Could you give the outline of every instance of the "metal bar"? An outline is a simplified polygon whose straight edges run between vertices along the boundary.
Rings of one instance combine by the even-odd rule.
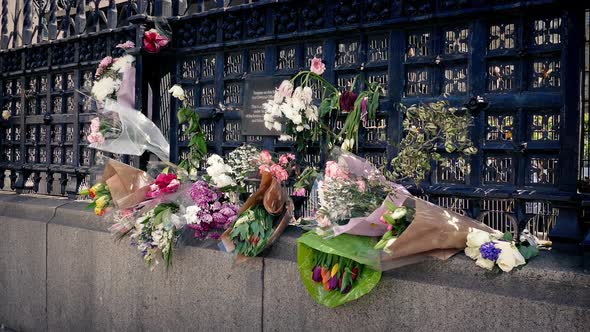
[[[57,18],[56,14],[57,10],[57,0],[50,0],[50,4],[49,13],[50,14],[48,24],[48,39],[51,40],[55,40],[57,37],[58,32],[57,29]]]
[[[117,9],[116,5],[115,0],[110,0],[109,2],[109,6],[107,10],[107,27],[110,29],[115,29],[117,26]]]
[[[79,35],[80,35],[86,32],[86,19],[85,0],[77,0],[76,12],[75,19],[75,33]]]
[[[8,0],[2,0],[1,9],[2,7],[2,16],[0,21],[1,27],[0,33],[1,37],[1,48],[4,49],[8,48],[9,38],[10,38],[8,32],[8,17],[9,15],[8,10],[9,12],[8,5]]]
[[[29,45],[32,41],[33,32],[32,19],[32,0],[24,0],[23,24],[22,41],[22,45]]]

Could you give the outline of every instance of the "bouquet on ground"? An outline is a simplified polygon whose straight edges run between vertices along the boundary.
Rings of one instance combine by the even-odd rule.
[[[93,202],[87,206],[94,209],[97,215],[104,215],[107,207],[112,206],[113,208],[121,210],[134,207],[147,199],[146,195],[150,190],[150,186],[154,181],[146,172],[115,160],[113,159],[107,159],[101,178],[98,182],[89,189],[80,190],[80,195],[93,197]]]
[[[234,223],[225,231],[221,237],[222,242],[228,252],[235,252],[239,255],[244,256],[257,256],[265,249],[269,247],[280,235],[285,229],[293,217],[293,203],[286,193],[285,189],[281,185],[281,180],[277,179],[271,171],[267,171],[263,168],[261,182],[257,191],[251,195],[241,207],[238,212],[238,216]]]
[[[484,231],[475,230],[467,235],[465,254],[472,259],[476,261],[476,265],[488,270],[493,270],[496,266],[501,270],[505,272],[510,272],[513,268],[525,265],[528,260],[538,254],[538,249],[536,245],[530,245],[527,243],[515,243],[512,233],[508,232],[504,234],[498,233],[491,234]]]
[[[83,196],[91,196],[92,202],[86,206],[87,209],[93,209],[96,215],[103,216],[107,210],[112,204],[112,198],[108,186],[103,183],[99,182],[94,185],[90,188],[81,190],[79,194]]]

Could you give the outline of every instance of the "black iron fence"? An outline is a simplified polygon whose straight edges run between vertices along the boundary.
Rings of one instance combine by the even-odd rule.
[[[221,2],[215,1],[23,1],[22,20],[12,18],[17,29],[8,30],[7,0],[2,0],[0,69],[0,108],[11,112],[12,118],[2,122],[0,146],[4,190],[30,191],[59,195],[73,195],[89,182],[88,171],[97,155],[83,141],[92,113],[77,90],[89,90],[98,60],[115,52],[114,45],[131,38],[140,46],[144,30],[153,25],[153,16],[165,16],[173,31],[173,44],[157,56],[137,51],[137,107],[147,111],[148,101],[154,104],[150,115],[170,139],[172,160],[177,161],[188,152],[186,137],[174,116],[177,105],[166,93],[171,84],[181,84],[187,92],[206,129],[211,153],[225,154],[245,142],[280,151],[293,149],[291,145],[268,136],[242,135],[240,114],[243,107],[245,81],[258,77],[290,76],[307,67],[314,56],[323,57],[327,67],[325,78],[343,88],[358,73],[367,81],[381,83],[387,92],[381,103],[377,120],[361,127],[359,154],[381,166],[397,154],[396,145],[402,135],[399,105],[431,101],[447,96],[450,103],[460,106],[477,96],[483,97],[488,106],[471,109],[476,119],[472,137],[480,151],[466,162],[469,170],[464,172],[456,155],[446,154],[416,193],[436,203],[470,215],[501,229],[513,227],[509,220],[516,219],[520,229],[528,228],[541,237],[575,243],[582,235],[577,216],[578,205],[577,182],[586,140],[580,140],[582,107],[581,71],[584,67],[584,32],[588,25],[584,6],[553,1],[484,1],[474,0],[382,1],[378,0]],[[324,161],[323,146],[317,145],[300,158],[319,165]],[[117,156],[138,165],[146,160]]]

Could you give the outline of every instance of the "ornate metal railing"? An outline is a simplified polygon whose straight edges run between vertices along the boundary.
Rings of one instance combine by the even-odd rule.
[[[147,110],[147,91],[153,92],[152,117],[170,137],[173,162],[187,153],[186,138],[173,115],[178,104],[165,93],[172,84],[183,84],[202,119],[212,153],[225,154],[245,141],[282,152],[293,147],[272,137],[242,136],[240,112],[243,106],[245,82],[256,77],[290,76],[309,65],[310,58],[320,55],[327,64],[326,79],[342,87],[359,72],[368,81],[381,83],[387,91],[376,121],[361,128],[359,153],[380,166],[395,156],[402,131],[398,105],[437,100],[446,95],[451,104],[460,105],[479,95],[486,101],[471,108],[476,120],[472,138],[480,149],[468,162],[469,172],[460,171],[458,156],[445,153],[445,161],[435,164],[433,173],[415,192],[436,203],[475,217],[485,214],[484,221],[499,228],[512,227],[508,220],[515,217],[521,230],[527,227],[542,237],[574,241],[581,235],[577,217],[577,188],[580,141],[580,74],[585,23],[583,5],[572,3],[565,6],[556,1],[432,1],[343,0],[339,1],[259,1],[255,3],[207,1],[108,1],[103,8],[97,0],[84,7],[79,0],[60,18],[39,19],[35,29],[28,19],[21,34],[12,33],[11,43],[20,37],[27,46],[34,35],[39,45],[18,47],[0,52],[1,84],[0,106],[11,111],[14,117],[3,124],[0,146],[2,152],[5,189],[28,190],[54,194],[73,194],[84,183],[95,156],[80,140],[91,116],[76,89],[88,89],[95,64],[121,40],[131,38],[140,44],[142,32],[153,24],[150,15],[167,16],[173,31],[173,45],[158,55],[137,53],[137,107]],[[320,144],[300,158],[319,165],[326,159]],[[2,46],[7,33],[2,22]]]

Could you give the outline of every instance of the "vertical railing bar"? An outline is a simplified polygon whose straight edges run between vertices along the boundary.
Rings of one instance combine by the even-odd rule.
[[[23,22],[22,41],[22,46],[31,44],[32,40],[33,33],[32,20],[32,0],[24,0]]]
[[[2,16],[0,21],[1,27],[0,33],[1,43],[0,48],[5,49],[9,48],[8,47],[9,40],[8,27],[8,0],[2,0],[1,9],[2,7]]]
[[[109,6],[107,12],[107,28],[111,29],[115,29],[117,26],[117,10],[115,2],[115,0],[110,0],[109,2]]]
[[[50,14],[48,24],[48,40],[55,40],[57,37],[57,18],[56,14],[57,10],[57,0],[50,0],[50,4],[49,13]]]
[[[86,30],[86,19],[85,6],[84,4],[85,0],[77,0],[76,12],[75,17],[75,30],[74,30],[77,35],[79,35],[83,34]]]
[[[15,1],[14,6],[13,22],[12,41],[12,47],[15,48],[18,46],[18,38],[19,34],[18,30],[20,14],[20,1]]]

